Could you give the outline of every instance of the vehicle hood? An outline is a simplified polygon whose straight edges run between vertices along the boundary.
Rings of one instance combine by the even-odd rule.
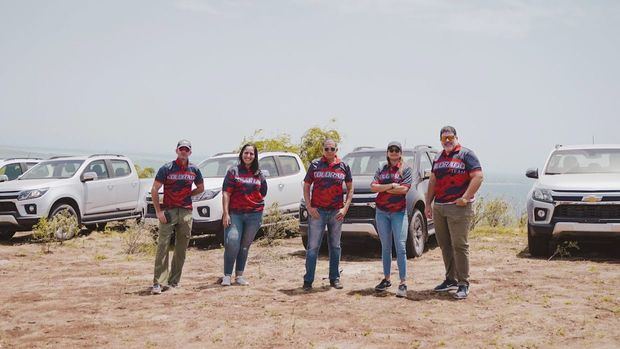
[[[597,191],[620,190],[620,174],[602,174],[573,174],[551,175],[545,175],[540,178],[538,182],[539,187],[555,190],[572,190]]]
[[[367,194],[372,193],[370,189],[370,185],[374,180],[374,176],[353,176],[354,192],[356,194]]]
[[[0,183],[0,191],[18,191],[50,187],[50,186],[55,187],[62,183],[64,183],[65,179],[34,179],[32,180],[16,180]]]

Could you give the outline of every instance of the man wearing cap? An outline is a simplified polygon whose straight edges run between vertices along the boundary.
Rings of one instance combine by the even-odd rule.
[[[328,139],[323,142],[323,156],[319,159],[314,160],[310,165],[304,181],[304,197],[309,215],[308,230],[308,239],[306,255],[306,273],[304,277],[303,289],[310,292],[314,280],[317,260],[325,229],[327,225],[328,235],[329,259],[329,276],[331,288],[342,289],[343,287],[340,281],[339,266],[341,251],[340,243],[342,223],[352,200],[353,192],[352,174],[349,166],[337,157],[337,146],[334,140]],[[347,186],[347,198],[343,201],[343,183]],[[312,195],[309,194],[312,186]]]
[[[151,195],[159,224],[159,232],[155,262],[152,294],[160,294],[162,290],[161,286],[165,281],[171,287],[177,287],[180,280],[185,259],[187,247],[191,236],[192,216],[192,201],[191,197],[204,191],[203,179],[200,170],[188,161],[191,154],[191,143],[187,140],[179,140],[176,150],[177,159],[162,166],[158,171],[151,190]],[[174,231],[176,240],[171,266],[169,271],[169,255],[168,251],[171,237]],[[163,206],[159,202],[159,190],[163,184],[164,191]],[[196,184],[196,189],[192,190],[192,183]]]
[[[445,268],[445,280],[434,289],[437,293],[457,289],[454,295],[455,299],[466,299],[469,293],[469,252],[468,235],[473,214],[472,202],[483,181],[483,175],[480,163],[474,152],[460,145],[455,128],[450,126],[445,126],[440,131],[440,138],[443,150],[434,160],[426,197],[425,213],[428,218],[433,220],[436,234],[436,238],[441,249]]]

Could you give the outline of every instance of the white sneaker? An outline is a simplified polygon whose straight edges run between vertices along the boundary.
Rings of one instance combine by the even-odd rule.
[[[237,276],[235,282],[239,285],[244,286],[248,286],[249,284],[249,282],[242,276]]]
[[[223,276],[221,284],[223,286],[230,286],[231,284],[231,276],[226,275],[224,276]]]
[[[155,284],[152,286],[151,293],[151,294],[156,295],[161,294],[162,290],[161,291],[161,286],[159,284]]]

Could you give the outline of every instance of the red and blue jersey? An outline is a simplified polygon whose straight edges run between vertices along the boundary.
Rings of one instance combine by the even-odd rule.
[[[311,203],[311,207],[334,210],[333,209],[341,209],[344,205],[344,196],[343,183],[352,183],[352,174],[349,166],[336,157],[332,163],[328,163],[327,158],[323,157],[312,161],[304,179],[305,183],[312,184]]]
[[[457,145],[453,151],[448,154],[445,153],[445,150],[438,154],[433,163],[432,171],[436,178],[435,189],[435,202],[442,204],[453,203],[458,199],[463,196],[467,189],[471,180],[471,173],[482,170],[480,162],[474,152],[464,147]]]
[[[197,185],[203,183],[203,178],[201,172],[195,165],[190,163],[186,166],[184,166],[177,160],[167,163],[158,170],[155,180],[163,184],[164,190],[163,209],[178,208],[183,208],[192,209],[192,204],[191,195],[193,182]]]
[[[372,184],[388,184],[395,183],[410,188],[412,183],[412,169],[400,162],[396,166],[392,166],[388,163],[377,170]],[[375,202],[378,209],[388,212],[398,212],[406,210],[406,194],[393,194],[386,192],[379,192],[376,198]],[[402,175],[400,170],[402,166],[406,166],[402,170]]]
[[[264,208],[264,198],[267,193],[267,183],[263,175],[259,170],[258,173],[253,173],[244,165],[240,164],[230,168],[227,172],[223,184],[223,191],[230,193],[229,209],[231,213],[247,213],[262,212]]]

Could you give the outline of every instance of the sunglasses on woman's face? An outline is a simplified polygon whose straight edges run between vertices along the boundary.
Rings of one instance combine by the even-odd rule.
[[[388,148],[388,151],[391,153],[400,153],[401,150],[399,148],[395,147],[392,147]]]
[[[333,147],[326,147],[325,146],[324,151],[329,152],[331,151],[332,152],[336,151],[337,148]]]

